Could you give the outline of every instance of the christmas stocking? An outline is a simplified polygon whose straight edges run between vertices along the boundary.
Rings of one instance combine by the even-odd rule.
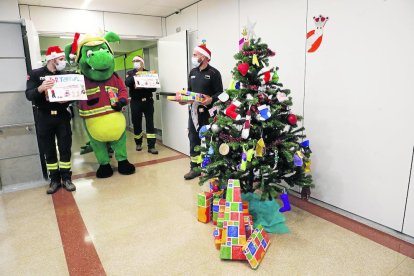
[[[234,120],[236,120],[236,121],[241,119],[241,115],[236,113],[237,106],[238,107],[239,107],[241,103],[237,100],[234,100],[230,105],[230,106],[226,108],[225,113],[228,116]]]
[[[249,106],[249,109],[246,114],[246,121],[245,121],[241,136],[243,139],[247,139],[249,136],[250,127],[251,115],[251,111]]]
[[[262,105],[258,107],[259,112],[260,116],[259,114],[259,120],[265,121],[271,117],[270,109],[269,106],[265,105]]]
[[[280,208],[279,211],[282,212],[290,211],[291,209],[290,203],[289,200],[288,195],[287,193],[284,193],[280,194],[280,199],[283,203],[283,207]]]

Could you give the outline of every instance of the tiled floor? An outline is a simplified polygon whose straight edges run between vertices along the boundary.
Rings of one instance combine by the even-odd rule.
[[[45,195],[45,187],[0,195],[0,275],[98,275],[86,270],[77,270],[67,250],[79,253],[85,264],[100,263],[107,275],[321,275],[414,275],[414,260],[296,207],[286,214],[290,234],[271,235],[272,243],[258,271],[251,270],[247,262],[231,261],[221,261],[213,243],[212,224],[198,223],[196,217],[196,194],[208,187],[200,187],[196,180],[185,182],[182,175],[188,170],[189,159],[158,144],[159,156],[150,155],[145,151],[135,153],[132,137],[128,136],[129,160],[138,165],[135,175],[123,176],[115,172],[113,177],[106,179],[87,177],[75,179],[77,191],[71,194],[63,190],[53,197]],[[74,173],[78,174],[92,171],[97,167],[92,153],[83,158],[75,155],[82,141],[74,145]],[[82,242],[95,248],[97,256],[83,256],[83,247],[70,248],[79,232],[79,223],[84,223],[88,236],[80,237]],[[77,211],[81,221],[64,224],[66,234],[61,237],[57,219],[73,218]],[[74,200],[67,206],[54,206],[54,202],[63,198]],[[174,156],[179,159],[169,161],[165,158]],[[146,162],[155,158],[159,163]]]

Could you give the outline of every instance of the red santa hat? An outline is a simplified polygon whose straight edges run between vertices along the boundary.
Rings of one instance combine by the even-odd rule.
[[[144,65],[145,63],[145,62],[143,58],[139,56],[134,56],[133,58],[133,62],[137,61],[141,61]]]
[[[207,48],[205,42],[204,44],[204,40],[203,43],[200,45],[194,48],[196,49],[193,49],[209,59],[210,61],[211,57],[211,51]]]
[[[47,49],[46,56],[46,60],[48,61],[65,55],[65,54],[61,49],[59,46],[51,46]]]

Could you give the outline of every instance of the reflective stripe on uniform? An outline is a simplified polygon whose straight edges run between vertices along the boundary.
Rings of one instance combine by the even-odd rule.
[[[86,94],[89,96],[97,93],[100,92],[100,87],[98,86],[99,87],[91,88],[86,90]]]
[[[46,164],[48,170],[57,170],[58,168],[58,164],[57,163],[53,163],[51,164]]]
[[[156,138],[156,134],[151,134],[147,133],[146,136],[147,138],[151,138],[155,139]]]
[[[112,92],[117,93],[118,93],[118,88],[117,87],[109,86],[105,86],[105,91],[107,91],[108,92],[111,88]]]
[[[105,106],[93,109],[87,110],[83,110],[79,109],[79,115],[83,117],[93,116],[98,114],[108,112],[106,111],[111,111],[113,110],[111,106],[110,105],[106,105],[108,106]]]
[[[60,161],[59,163],[59,167],[62,169],[69,169],[71,168],[71,164],[70,160],[69,162],[64,162]]]
[[[202,162],[202,158],[201,155],[197,155],[199,156],[191,156],[191,162],[194,163],[200,164]]]
[[[134,138],[137,139],[141,139],[143,137],[143,133],[141,132],[140,134],[136,135],[134,135]]]

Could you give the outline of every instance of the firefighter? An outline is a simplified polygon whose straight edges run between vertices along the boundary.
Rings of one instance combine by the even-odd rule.
[[[53,194],[62,186],[68,191],[75,191],[76,188],[71,179],[72,174],[71,169],[71,156],[72,134],[70,122],[71,118],[71,113],[67,110],[69,102],[50,102],[47,91],[53,87],[53,81],[49,80],[45,80],[45,76],[61,75],[66,65],[64,52],[57,46],[52,46],[47,49],[46,56],[47,64],[43,67],[34,70],[28,74],[25,94],[27,99],[33,103],[37,110],[37,119],[36,121],[41,149],[45,155],[47,168],[51,182],[47,190],[47,194]],[[57,156],[55,138],[57,138],[57,142],[59,153],[59,162]]]
[[[142,148],[143,135],[142,128],[142,116],[144,113],[146,124],[146,135],[148,147],[148,152],[154,154],[158,154],[158,152],[155,148],[156,137],[154,125],[154,102],[152,93],[156,91],[156,88],[136,88],[134,77],[138,72],[149,71],[144,68],[144,62],[143,58],[139,56],[134,56],[133,61],[134,69],[127,72],[127,76],[125,82],[126,86],[129,87],[129,94],[131,98],[130,104],[132,116],[132,121],[134,129],[134,138],[136,145],[136,150],[141,152]]]
[[[211,57],[211,53],[204,43],[194,48],[192,62],[193,67],[188,77],[188,90],[190,91],[204,94],[204,101],[200,104],[196,102],[192,103],[189,108],[188,134],[190,145],[190,155],[191,159],[190,166],[190,171],[183,176],[187,181],[200,176],[200,173],[193,169],[198,167],[201,162],[201,156],[195,150],[196,145],[201,145],[201,141],[199,137],[199,131],[202,126],[209,124],[210,112],[208,111],[212,108],[212,104],[218,99],[218,95],[223,92],[223,86],[220,72],[209,64]]]

